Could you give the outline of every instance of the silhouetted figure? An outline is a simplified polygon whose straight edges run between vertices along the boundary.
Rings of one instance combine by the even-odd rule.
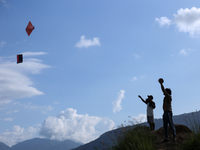
[[[152,95],[148,95],[148,97],[145,101],[139,94],[138,96],[146,105],[147,103],[147,122],[149,123],[151,131],[155,130],[154,116],[153,109],[155,109],[155,103],[153,101],[153,96]]]
[[[163,105],[163,112],[164,110],[163,119],[163,123],[165,135],[165,139],[162,141],[165,142],[169,141],[168,134],[168,124],[169,124],[171,128],[173,133],[173,137],[174,137],[173,139],[175,142],[176,138],[176,130],[173,122],[172,115],[173,115],[172,112],[172,104],[171,106],[172,99],[171,94],[171,90],[168,88],[165,89],[163,85],[164,80],[161,78],[157,81],[160,83],[162,91],[165,97],[164,96]]]

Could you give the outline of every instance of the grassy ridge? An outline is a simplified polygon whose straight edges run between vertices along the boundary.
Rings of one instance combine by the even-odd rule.
[[[121,129],[120,132],[116,133],[114,141],[114,146],[109,147],[103,143],[101,148],[96,150],[155,150],[157,149],[157,145],[156,136],[151,132],[149,127],[141,125],[141,124],[132,125],[124,127],[123,124],[118,128]],[[172,149],[189,150],[200,150],[200,119],[194,119],[198,117],[194,117],[195,115],[199,115],[194,113],[192,118],[187,118],[186,122],[191,130],[192,130],[192,134],[188,134],[189,138],[185,143],[178,147],[175,148],[176,147],[173,148],[173,143],[171,146]],[[164,150],[167,147],[163,147]],[[168,149],[169,147],[170,145],[168,145]],[[110,136],[113,137],[113,136],[114,135]]]
[[[155,150],[156,148],[156,142],[154,135],[150,133],[150,131],[149,127],[140,125],[137,125],[133,128],[127,128],[129,129],[122,131],[124,132],[123,136],[118,139],[118,141],[117,145],[113,146],[112,149],[115,150]]]

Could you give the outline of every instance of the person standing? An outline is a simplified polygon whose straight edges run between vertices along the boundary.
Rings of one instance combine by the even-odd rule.
[[[153,96],[152,95],[148,95],[148,97],[145,101],[139,94],[138,96],[146,105],[147,103],[147,122],[148,122],[150,126],[150,130],[152,131],[155,130],[154,115],[153,109],[155,109],[155,102],[153,102]]]
[[[172,100],[171,93],[172,95],[171,89],[167,88],[165,89],[163,85],[164,80],[161,78],[157,81],[160,83],[161,87],[161,89],[164,95],[163,106],[163,112],[164,110],[163,119],[163,125],[164,127],[165,139],[162,141],[165,142],[169,141],[168,134],[168,124],[169,124],[172,130],[173,134],[173,141],[177,140],[176,139],[176,130],[173,122],[172,115],[173,117],[172,110],[172,103],[171,105]]]

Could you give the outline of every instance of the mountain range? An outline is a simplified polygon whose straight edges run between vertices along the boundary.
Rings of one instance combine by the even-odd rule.
[[[95,147],[99,149],[101,149],[106,145],[110,146],[115,144],[116,140],[116,139],[123,129],[124,128],[130,127],[134,127],[134,125],[128,125],[130,126],[122,127],[107,132],[101,135],[100,137],[95,140],[85,144],[72,141],[71,140],[59,141],[47,139],[36,138],[24,141],[17,144],[11,147],[10,147],[5,144],[1,142],[0,143],[0,150],[95,150]],[[173,116],[173,118],[174,124],[178,124],[185,125],[189,127],[195,123],[193,122],[200,124],[199,115],[200,117],[200,110],[196,112],[190,113]],[[163,122],[162,119],[155,119],[156,130],[162,127]],[[148,125],[146,122],[141,124],[143,125]]]
[[[33,139],[27,140],[19,143],[11,147],[8,146],[1,142],[0,143],[0,150],[68,150],[72,149],[81,145],[84,145],[81,143],[77,143],[70,140],[60,141],[47,139],[35,138]]]

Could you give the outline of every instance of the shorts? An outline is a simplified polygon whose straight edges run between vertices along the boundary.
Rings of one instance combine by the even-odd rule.
[[[154,116],[147,116],[147,121],[150,125],[150,123],[154,123]]]

